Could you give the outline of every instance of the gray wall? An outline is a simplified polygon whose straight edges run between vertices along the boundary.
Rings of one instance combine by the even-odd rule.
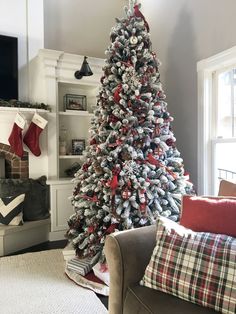
[[[173,126],[175,135],[177,139],[177,146],[181,153],[184,159],[185,169],[190,172],[190,177],[197,188],[197,122],[197,76],[196,67],[197,61],[201,60],[232,47],[236,44],[236,21],[235,17],[236,7],[236,0],[163,0],[143,0],[143,12],[146,16],[150,25],[153,48],[162,63],[160,69],[163,86],[167,96],[168,109],[174,118]]]
[[[236,0],[142,0],[144,13],[150,25],[153,48],[162,63],[160,69],[163,86],[167,96],[168,110],[174,118],[173,127],[177,142],[177,146],[184,159],[185,169],[190,172],[192,181],[197,185],[197,81],[196,62],[236,45],[236,16]],[[104,57],[104,51],[108,44],[110,30],[114,23],[114,18],[123,15],[122,9],[127,0],[44,0],[45,9],[45,48],[55,49],[73,53],[85,54],[97,57]]]
[[[111,28],[115,23],[115,18],[123,16],[123,8],[127,0],[44,0],[45,35],[45,48],[65,51],[66,52],[105,58],[104,52],[109,43],[109,36]]]

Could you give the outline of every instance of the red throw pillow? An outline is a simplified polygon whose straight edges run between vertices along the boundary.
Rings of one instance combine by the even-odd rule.
[[[208,197],[197,197],[184,195],[182,199],[182,212],[180,220],[180,224],[195,231],[204,232],[218,233],[232,236],[236,238],[236,199],[230,198]]]

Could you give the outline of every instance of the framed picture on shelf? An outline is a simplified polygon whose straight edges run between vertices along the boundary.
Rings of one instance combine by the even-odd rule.
[[[66,94],[64,97],[64,110],[66,111],[71,110],[86,111],[87,109],[87,103],[86,96],[84,95],[70,94]]]
[[[82,155],[84,150],[85,150],[85,140],[83,139],[72,139],[72,155]]]

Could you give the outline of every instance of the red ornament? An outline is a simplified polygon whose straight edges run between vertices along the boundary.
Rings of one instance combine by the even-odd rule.
[[[174,140],[170,138],[171,139],[167,139],[166,142],[166,144],[169,146],[173,146],[174,142]]]
[[[132,65],[131,61],[129,59],[128,62],[121,61],[121,63],[128,67],[131,67]]]
[[[109,116],[109,122],[117,123],[116,122],[120,120],[115,116],[112,114]]]
[[[88,229],[88,233],[93,233],[95,231],[95,227],[93,226],[89,226]]]
[[[97,143],[95,138],[94,138],[90,140],[90,145],[98,144]]]
[[[98,155],[101,151],[101,149],[98,145],[96,148],[96,152]]]
[[[128,132],[129,128],[127,127],[122,127],[121,130],[122,134],[126,134]]]
[[[130,186],[131,188],[131,180],[128,180],[127,184],[129,188]]]
[[[141,204],[140,205],[140,210],[142,214],[145,214],[146,212],[146,202]]]
[[[161,131],[159,126],[156,126],[154,130],[153,136],[154,135],[155,136],[159,136],[160,135],[160,131]]]
[[[154,151],[154,153],[158,155],[159,156],[161,156],[163,154],[163,150],[159,147],[157,147]]]
[[[121,192],[122,199],[123,198],[125,200],[129,199],[131,195],[131,191],[126,188]]]
[[[88,171],[88,166],[89,168],[90,164],[86,163],[82,166],[83,171],[86,171],[84,172]]]

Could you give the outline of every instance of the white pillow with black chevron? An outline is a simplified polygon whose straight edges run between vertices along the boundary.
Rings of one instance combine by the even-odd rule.
[[[23,210],[25,194],[21,194],[17,196],[12,196],[0,198],[0,224],[7,225],[13,225],[18,226],[23,224]]]

